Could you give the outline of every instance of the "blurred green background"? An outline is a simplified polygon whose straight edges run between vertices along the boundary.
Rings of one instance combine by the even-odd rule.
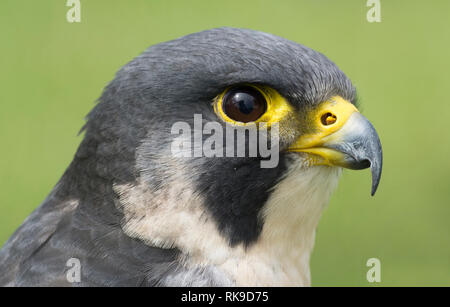
[[[0,5],[0,105],[0,245],[4,243],[30,212],[40,204],[58,180],[71,160],[81,139],[77,134],[83,123],[83,118],[94,105],[102,90],[120,67],[151,45],[190,33],[220,26],[244,27],[273,33],[306,45],[327,55],[352,79],[358,90],[362,112],[369,118],[377,129],[383,144],[385,161],[381,184],[375,197],[370,197],[370,175],[368,171],[359,172],[347,171],[322,218],[312,259],[312,286],[347,285],[367,286],[378,285],[391,286],[406,285],[421,286],[450,285],[450,142],[448,90],[450,81],[450,1],[381,1],[381,23],[368,23],[366,1],[298,1],[143,1],[81,0],[81,23],[66,22],[66,1],[30,1],[1,0]],[[366,279],[366,260],[373,257],[381,259],[381,284],[369,284]]]

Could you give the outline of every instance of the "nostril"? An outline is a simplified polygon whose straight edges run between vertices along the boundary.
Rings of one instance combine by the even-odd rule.
[[[324,126],[328,126],[333,124],[337,121],[337,117],[333,114],[329,112],[327,112],[321,116],[321,121]]]

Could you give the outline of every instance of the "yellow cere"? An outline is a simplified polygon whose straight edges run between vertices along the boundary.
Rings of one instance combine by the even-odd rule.
[[[335,96],[330,99],[322,103],[314,110],[308,116],[314,130],[314,132],[302,136],[288,149],[291,151],[306,151],[303,149],[309,149],[319,147],[324,144],[328,136],[339,130],[348,120],[352,113],[358,112],[357,108],[351,103],[339,96]]]
[[[335,96],[330,99],[322,103],[315,109],[308,114],[308,119],[311,123],[313,132],[303,135],[289,147],[288,151],[295,152],[301,152],[308,153],[308,160],[313,165],[339,165],[344,159],[344,155],[340,152],[329,148],[321,147],[326,143],[332,141],[339,141],[340,136],[337,132],[343,127],[353,113],[358,111],[355,106],[340,96]]]
[[[279,122],[284,118],[291,112],[293,111],[293,107],[274,89],[268,86],[261,85],[247,84],[243,85],[249,86],[259,91],[264,97],[267,103],[267,108],[264,114],[255,121],[246,123],[236,121],[228,117],[223,110],[222,104],[224,95],[231,89],[227,88],[224,92],[219,95],[215,101],[214,106],[215,113],[222,119],[226,122],[235,125],[241,126],[245,126],[254,125],[254,123],[266,123],[269,128],[271,124]]]

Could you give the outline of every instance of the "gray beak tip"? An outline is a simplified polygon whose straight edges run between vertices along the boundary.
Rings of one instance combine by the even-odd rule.
[[[346,167],[353,169],[365,169],[370,167],[372,176],[371,196],[374,196],[379,184],[381,176],[383,161],[383,156],[381,143],[378,135],[372,124],[360,113],[354,113],[350,118],[342,130],[343,135],[343,139],[340,143],[332,145],[331,147],[347,155]]]
[[[372,185],[371,196],[373,197],[375,195],[378,185],[377,183],[373,182]]]
[[[371,168],[372,179],[372,183],[371,196],[374,196],[377,190],[378,186],[380,182],[382,170],[382,166],[383,160],[382,162],[381,144],[379,145],[380,151],[380,157],[371,163],[370,170]]]

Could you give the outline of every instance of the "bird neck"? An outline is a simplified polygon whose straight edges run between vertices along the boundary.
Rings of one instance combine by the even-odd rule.
[[[247,286],[254,286],[256,281],[262,286],[309,286],[311,282],[309,263],[315,240],[315,233],[323,208],[328,202],[331,193],[337,185],[340,169],[328,167],[321,167],[305,168],[294,165],[283,180],[275,187],[263,211],[264,224],[262,232],[258,240],[246,250],[243,256],[229,259],[222,267],[235,279],[238,285]]]

